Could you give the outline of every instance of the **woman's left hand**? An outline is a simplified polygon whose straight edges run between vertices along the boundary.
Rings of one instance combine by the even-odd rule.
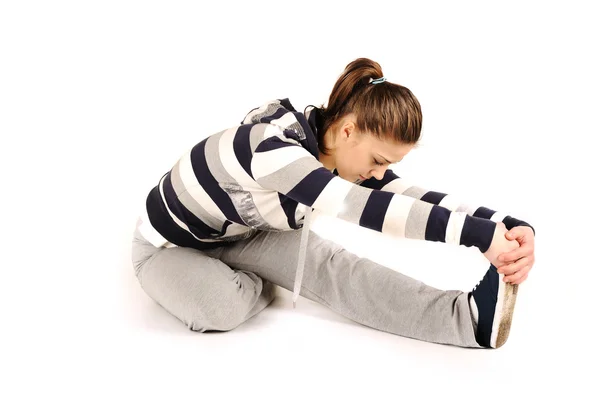
[[[503,281],[515,284],[519,284],[526,280],[529,272],[533,266],[535,260],[534,253],[534,234],[532,229],[527,226],[517,226],[506,232],[505,237],[509,240],[516,240],[520,246],[512,251],[501,254],[498,258],[502,263],[498,269],[499,273],[505,275]]]

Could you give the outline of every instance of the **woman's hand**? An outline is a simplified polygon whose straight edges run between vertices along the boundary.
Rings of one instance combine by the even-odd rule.
[[[508,231],[503,222],[497,222],[492,241],[487,251],[482,254],[498,269],[509,264],[498,259],[501,255],[508,253],[519,248],[519,244],[517,242],[509,240],[506,236]]]
[[[504,281],[514,284],[519,284],[526,280],[535,260],[534,251],[534,234],[532,229],[527,226],[516,226],[505,234],[506,238],[512,242],[518,242],[519,247],[509,252],[504,253],[499,256],[499,260],[501,265],[498,269],[499,273],[504,274]]]

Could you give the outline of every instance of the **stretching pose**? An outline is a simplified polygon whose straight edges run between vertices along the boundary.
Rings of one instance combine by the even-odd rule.
[[[508,338],[518,287],[526,278],[534,262],[534,229],[527,223],[482,206],[467,204],[447,194],[421,188],[394,174],[387,166],[399,162],[419,142],[422,116],[419,102],[408,88],[387,81],[378,63],[362,57],[348,64],[334,86],[327,107],[310,105],[298,113],[288,98],[270,101],[250,111],[239,125],[211,135],[186,152],[149,193],[133,236],[132,259],[136,276],[146,294],[194,331],[229,331],[258,313],[273,300],[275,284],[293,292],[294,305],[299,295],[322,304],[345,317],[372,328],[425,341],[468,347],[499,348]],[[394,237],[435,241],[478,248],[491,264],[473,291],[441,290],[350,252],[310,230],[311,212],[315,210]]]

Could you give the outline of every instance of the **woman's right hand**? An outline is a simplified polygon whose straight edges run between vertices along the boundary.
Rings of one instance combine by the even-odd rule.
[[[498,222],[496,226],[491,244],[487,251],[482,254],[497,268],[507,265],[509,262],[498,261],[498,257],[502,254],[509,252],[519,247],[519,243],[515,240],[510,240],[506,239],[505,235],[508,231],[504,223]]]

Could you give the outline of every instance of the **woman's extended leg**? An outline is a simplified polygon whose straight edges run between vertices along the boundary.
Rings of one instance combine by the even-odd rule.
[[[362,258],[346,250],[341,246],[310,231],[301,295],[326,306],[345,317],[370,327],[403,336],[430,342],[480,348],[476,340],[468,299],[468,293],[456,290],[439,290],[366,258]],[[260,232],[249,240],[237,242],[221,251],[218,258],[233,268],[250,271],[288,290],[293,290],[301,230],[284,232]]]

